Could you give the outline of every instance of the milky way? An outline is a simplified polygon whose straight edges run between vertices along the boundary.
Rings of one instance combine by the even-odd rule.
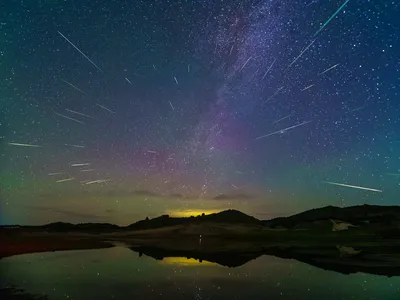
[[[93,210],[93,218],[122,223],[131,219],[178,210],[216,210],[234,207],[262,217],[286,214],[321,205],[395,204],[400,190],[398,177],[386,175],[400,173],[399,81],[400,25],[396,14],[400,4],[388,1],[288,1],[171,1],[138,1],[134,3],[93,2],[65,3],[49,2],[6,5],[0,25],[2,29],[0,87],[1,205],[5,212],[4,222],[45,222],[69,216],[54,215],[55,211]],[[366,187],[352,190],[346,186]]]

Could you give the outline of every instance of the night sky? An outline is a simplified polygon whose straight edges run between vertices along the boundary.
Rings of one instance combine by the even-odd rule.
[[[0,198],[2,224],[40,224],[57,221],[131,223],[141,218],[163,214],[188,215],[234,208],[260,218],[268,218],[296,213],[307,209],[328,205],[345,206],[363,204],[400,205],[400,5],[398,1],[336,0],[283,1],[279,0],[188,1],[127,1],[9,1],[1,6],[0,19]]]

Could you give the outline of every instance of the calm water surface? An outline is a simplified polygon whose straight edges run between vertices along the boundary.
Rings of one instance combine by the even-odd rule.
[[[169,258],[159,261],[143,256],[139,258],[137,253],[123,247],[108,248],[110,249],[71,251],[21,255],[1,260],[2,284],[12,284],[34,294],[46,294],[49,299],[213,299],[325,299],[365,299],[396,300],[400,299],[400,277],[389,278],[381,276],[364,274],[346,275],[320,269],[292,260],[286,260],[268,256],[263,256],[240,267],[230,268],[207,262],[200,263],[192,259],[180,258]]]

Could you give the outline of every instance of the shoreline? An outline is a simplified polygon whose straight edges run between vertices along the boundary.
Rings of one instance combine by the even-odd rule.
[[[7,237],[6,235],[0,235],[2,242],[0,245],[0,259],[18,255],[38,253],[74,250],[86,250],[108,248],[114,247],[114,245],[103,240],[90,237],[71,236],[65,237],[50,235],[52,236],[42,236],[38,235],[32,236],[27,235]]]
[[[1,232],[0,259],[17,255],[72,250],[89,250],[115,247],[116,244],[120,244],[141,256],[145,255],[160,260],[166,257],[187,257],[213,262],[226,267],[237,267],[245,264],[249,261],[265,255],[286,259],[293,259],[323,269],[348,274],[360,272],[388,276],[400,276],[400,240],[364,239],[351,241],[349,237],[340,239],[320,239],[318,234],[311,237],[294,239],[290,236],[285,238],[275,239],[271,236],[265,235],[261,240],[259,235],[256,239],[241,239],[240,235],[236,237],[220,235],[204,236],[200,240],[198,235],[156,235],[142,232],[118,234],[106,233],[101,234],[75,233],[23,232]]]

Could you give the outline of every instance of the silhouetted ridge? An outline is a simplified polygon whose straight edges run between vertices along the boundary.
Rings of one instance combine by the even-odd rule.
[[[221,212],[207,215],[203,215],[195,217],[181,218],[171,217],[168,215],[164,215],[151,219],[147,219],[139,221],[130,225],[125,228],[128,229],[135,230],[148,229],[152,229],[164,227],[181,225],[188,224],[200,224],[209,222],[218,223],[245,224],[262,225],[261,221],[255,218],[236,210],[226,210]]]
[[[273,229],[281,229],[324,230],[332,231],[332,221],[350,223],[350,228],[363,227],[370,232],[378,233],[383,236],[388,237],[392,236],[400,237],[400,206],[362,205],[342,208],[331,206],[309,210],[289,217],[281,217],[269,220],[261,221],[237,210],[232,209],[213,214],[188,217],[171,217],[168,215],[164,215],[151,219],[147,218],[132,224],[125,227],[107,223],[90,223],[74,224],[62,222],[51,223],[43,226],[0,226],[1,229],[16,227],[21,229],[25,228],[36,229],[43,229],[47,231],[62,232],[74,231],[91,232],[109,232],[123,230],[133,230],[154,229],[158,228],[192,224],[200,225],[210,223],[216,223],[264,226]]]
[[[400,206],[389,206],[367,205],[361,205],[359,206],[354,206],[341,208],[339,207],[329,206],[321,208],[312,209],[292,216],[276,218],[275,219],[262,221],[265,226],[273,227],[283,226],[287,228],[291,228],[298,224],[326,220],[338,220],[355,224],[360,224],[382,222],[386,223],[389,225],[400,221]]]
[[[51,223],[46,225],[40,226],[48,231],[62,232],[73,231],[99,232],[114,231],[119,229],[121,228],[117,225],[106,223],[86,223],[74,224],[62,222],[54,222],[56,223]]]
[[[253,217],[241,212],[237,210],[229,209],[231,210],[226,210],[218,213],[207,215],[206,215],[202,217],[204,220],[216,222],[240,223],[249,224],[260,224],[259,220]]]

